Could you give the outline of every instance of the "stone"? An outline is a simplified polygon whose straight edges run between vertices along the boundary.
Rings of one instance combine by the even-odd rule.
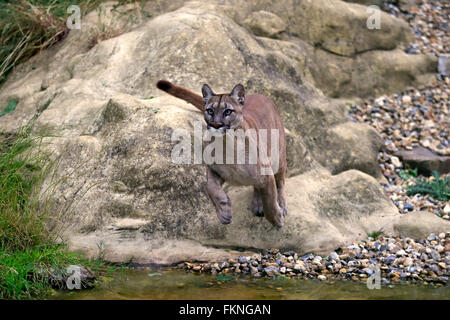
[[[436,69],[434,60],[424,55],[406,55],[397,47],[410,41],[411,30],[400,20],[382,12],[386,32],[371,32],[364,27],[366,12],[364,7],[335,0],[303,1],[298,5],[288,1],[230,1],[226,5],[221,1],[158,1],[151,18],[116,37],[101,41],[90,49],[87,34],[100,23],[97,11],[87,14],[83,21],[83,34],[71,31],[58,45],[42,52],[12,71],[0,89],[0,105],[5,105],[12,96],[19,100],[16,110],[0,117],[1,130],[12,134],[36,116],[34,134],[50,129],[52,136],[43,139],[58,162],[54,178],[63,181],[51,189],[52,217],[64,231],[62,236],[72,251],[82,251],[89,257],[103,256],[105,260],[115,262],[132,261],[145,264],[171,264],[183,261],[222,261],[252,255],[252,250],[274,247],[306,253],[326,254],[375,230],[391,233],[400,216],[396,208],[379,185],[380,173],[377,156],[384,142],[373,128],[348,121],[345,103],[329,99],[323,92],[333,97],[374,95],[379,90],[409,85],[413,80]],[[170,154],[177,142],[171,138],[176,129],[184,129],[191,134],[195,121],[203,119],[201,113],[189,104],[159,91],[154,85],[162,76],[199,94],[202,83],[207,82],[218,92],[228,92],[236,83],[243,83],[248,93],[260,93],[269,96],[278,106],[286,128],[288,161],[287,198],[289,212],[283,229],[273,228],[268,222],[253,216],[249,209],[253,188],[231,186],[229,192],[234,211],[233,222],[226,226],[219,223],[210,200],[204,193],[205,165],[182,165],[173,163]],[[283,40],[254,35],[242,22],[254,12],[266,11],[286,22],[286,32],[277,33]],[[407,231],[416,222],[402,220]],[[105,14],[112,15],[112,4],[107,4]],[[225,249],[231,247],[243,248],[246,252]],[[52,183],[50,174],[44,184],[49,187]],[[67,211],[67,203],[77,204]],[[227,264],[220,269],[232,268]]]
[[[445,214],[449,214],[450,212],[450,204],[446,204],[443,210],[443,211]]]
[[[412,211],[406,215],[402,215],[399,220],[395,221],[393,226],[394,230],[400,234],[407,235],[412,238],[417,239],[424,239],[431,234],[438,234],[447,230],[450,230],[450,221],[444,220],[428,212],[424,211]]]
[[[438,63],[438,73],[444,76],[450,77],[450,54],[442,54],[439,56]]]
[[[362,25],[366,26],[367,16],[366,7],[355,4],[334,0],[316,0],[314,1],[303,1],[297,6],[293,6],[292,10],[286,10],[286,7],[281,6],[273,6],[273,10],[278,13],[281,17],[294,22],[288,29],[291,33],[298,36],[314,45],[339,55],[350,56],[361,52],[378,49],[387,50],[394,49],[399,43],[408,43],[412,38],[412,33],[405,22],[394,18],[381,11],[381,32],[374,32],[368,28],[355,28],[356,25]],[[284,8],[283,14],[277,12]],[[328,18],[333,15],[333,19]],[[372,43],[367,39],[371,39]]]
[[[253,12],[242,23],[257,36],[261,36],[278,39],[282,32],[286,31],[287,25],[280,17],[273,13],[265,11],[259,11]]]
[[[271,276],[276,276],[280,274],[280,272],[279,268],[271,266],[264,268],[264,271],[266,275]]]
[[[86,289],[93,288],[95,283],[96,277],[92,271],[88,268],[84,266],[78,265],[70,265],[66,267],[61,267],[51,268],[48,270],[37,270],[36,273],[41,274],[47,277],[50,285],[56,289],[67,289],[67,286],[70,282],[69,278],[76,272],[79,276],[80,283],[80,289]]]
[[[427,149],[422,147],[417,147],[412,150],[404,150],[396,152],[395,155],[402,159],[402,161],[406,163],[413,168],[417,168],[419,172],[424,174],[429,175],[435,170],[442,174],[450,173],[450,156],[439,156]]]
[[[330,253],[329,256],[330,259],[335,261],[339,261],[340,260],[339,255],[335,252],[334,251]]]
[[[392,158],[391,156],[391,161],[393,165],[397,168],[401,168],[403,166],[398,157],[393,156]]]
[[[320,275],[316,278],[319,278],[317,279],[323,281],[327,280],[327,277],[324,275]]]
[[[248,263],[248,259],[246,257],[242,256],[240,256],[237,261],[241,264],[243,264]]]

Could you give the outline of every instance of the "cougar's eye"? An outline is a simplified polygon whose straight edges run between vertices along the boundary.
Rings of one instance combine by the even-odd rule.
[[[224,116],[228,116],[229,115],[233,112],[235,111],[231,109],[228,109],[224,111]]]
[[[210,109],[207,109],[207,112],[209,115],[213,115],[214,113],[213,109],[212,108],[208,108]]]

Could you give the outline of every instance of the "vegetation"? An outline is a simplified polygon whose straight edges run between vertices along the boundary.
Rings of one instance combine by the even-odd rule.
[[[30,247],[39,245],[48,240],[43,225],[45,214],[41,209],[37,200],[36,189],[41,183],[48,159],[48,155],[40,150],[42,140],[43,136],[35,137],[31,137],[28,132],[27,128],[20,130],[16,135],[3,135],[0,142],[0,247],[4,250],[12,251],[19,250],[24,250]]]
[[[415,185],[407,187],[407,195],[421,194],[425,195],[427,194],[438,200],[442,201],[446,201],[450,200],[450,177],[441,178],[436,170],[433,174],[434,179],[428,181],[424,179],[418,179]]]
[[[108,275],[122,266],[106,263],[101,260],[86,260],[79,254],[73,253],[69,253],[64,245],[47,243],[49,244],[31,247],[24,250],[10,251],[0,247],[0,299],[25,299],[42,298],[53,292],[52,287],[52,283],[54,279],[50,279],[50,270],[59,270],[70,265],[83,265],[87,267],[98,276],[103,275]]]
[[[413,170],[409,169],[405,170],[401,170],[399,171],[399,175],[403,180],[407,180],[411,178],[416,178],[418,175],[418,170],[417,168]]]
[[[65,37],[68,31],[66,21],[70,13],[66,12],[69,5],[79,5],[82,13],[90,10],[97,6],[101,1],[97,0],[12,0],[0,2],[0,47],[0,85],[5,79],[7,74],[19,63],[28,59],[40,50],[50,47]]]
[[[52,205],[40,194],[45,176],[53,165],[48,153],[44,152],[42,140],[45,136],[31,136],[29,126],[25,126],[16,135],[9,135],[0,132],[0,299],[21,299],[42,297],[51,291],[51,285],[48,271],[73,264],[84,265],[99,274],[111,271],[114,266],[107,264],[100,260],[94,261],[87,261],[78,254],[69,253],[63,243],[56,244],[57,233],[46,228]]]
[[[67,12],[67,8],[71,5],[78,5],[83,15],[99,6],[104,0],[12,0],[0,2],[0,54],[0,84],[4,82],[8,73],[16,66],[20,63],[28,59],[38,52],[53,45],[65,37],[69,31],[66,24],[68,18],[73,12]],[[99,42],[121,34],[123,31],[108,25],[104,24],[100,22],[96,29],[91,30],[89,48],[94,46]],[[123,13],[128,14],[132,11],[137,11],[129,18],[140,19],[144,16],[152,16],[143,9],[145,5],[145,0],[119,0],[117,4],[112,9],[117,11],[120,6],[133,3],[136,4],[135,9]]]
[[[106,270],[111,270],[112,266],[105,264],[101,259],[94,261],[87,261],[78,255],[68,253],[63,243],[57,243],[57,232],[48,229],[51,209],[51,203],[41,194],[44,180],[53,164],[48,153],[44,152],[42,140],[46,136],[33,136],[29,133],[36,115],[29,124],[14,134],[7,134],[0,131],[0,299],[17,299],[41,297],[51,291],[47,270],[59,268],[72,264],[82,264],[101,274]],[[53,45],[65,37],[68,32],[66,21],[70,14],[66,9],[71,5],[79,5],[82,15],[98,7],[104,0],[9,0],[11,1],[0,1],[0,86],[5,80],[7,75],[15,66],[28,59],[38,52]],[[101,41],[120,34],[120,30],[103,25],[100,19],[98,28],[91,37],[92,46]],[[145,2],[141,0],[120,0],[113,10],[124,4],[136,3],[135,10],[141,16]],[[0,109],[0,117],[15,110],[18,101],[12,98],[5,107]]]
[[[375,239],[376,239],[380,236],[384,234],[382,230],[381,229],[377,231],[374,231],[368,234],[368,237]]]

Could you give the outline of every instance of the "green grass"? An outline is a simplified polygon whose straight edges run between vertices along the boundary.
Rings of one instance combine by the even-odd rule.
[[[403,180],[407,180],[411,178],[416,178],[418,175],[418,170],[416,167],[414,170],[408,169],[399,171],[399,175]]]
[[[415,185],[409,186],[406,189],[408,195],[413,195],[418,194],[427,195],[427,194],[431,196],[435,199],[442,201],[450,201],[450,177],[440,178],[440,177],[437,171],[433,172],[434,180],[428,181],[422,179],[418,179]]]
[[[51,283],[53,279],[49,278],[50,269],[59,270],[70,265],[82,265],[88,268],[98,276],[107,276],[118,270],[123,270],[122,266],[113,264],[109,264],[99,260],[87,260],[80,254],[68,252],[66,247],[61,244],[47,244],[28,248],[23,251],[10,251],[0,248],[0,299],[25,299],[44,298],[53,292]]]
[[[100,259],[88,261],[78,254],[69,253],[63,243],[56,244],[57,233],[49,230],[46,226],[53,206],[40,194],[44,179],[54,164],[50,159],[50,154],[44,151],[42,140],[45,136],[30,136],[30,128],[26,126],[14,135],[9,135],[0,132],[0,299],[20,299],[41,298],[50,293],[52,289],[48,273],[50,269],[64,268],[72,264],[85,265],[98,274],[105,273],[107,274],[115,268]]]
[[[381,229],[377,231],[374,231],[368,234],[368,237],[375,239],[376,239],[380,236],[384,234],[382,230]]]
[[[9,136],[0,136],[0,247],[5,250],[21,250],[50,241],[43,223],[46,217],[46,213],[42,209],[38,200],[37,191],[42,181],[49,163],[49,155],[41,150],[43,136],[31,137],[26,129],[21,129],[17,134]]]

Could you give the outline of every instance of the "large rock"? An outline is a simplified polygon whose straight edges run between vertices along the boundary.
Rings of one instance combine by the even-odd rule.
[[[395,92],[402,91],[408,84],[415,85],[428,82],[434,78],[437,66],[437,58],[426,55],[409,55],[399,49],[387,51],[378,50],[365,52],[352,57],[338,56],[325,51],[317,50],[313,58],[315,63],[310,65],[310,70],[316,85],[323,90],[324,93],[331,97],[352,96],[375,96],[380,95],[385,92]]]
[[[367,29],[367,20],[373,13],[367,10],[366,6],[353,3],[348,3],[338,0],[303,0],[299,1],[281,1],[277,2],[269,1],[255,1],[256,6],[261,6],[266,10],[275,13],[285,20],[290,22],[288,26],[288,31],[315,46],[339,55],[349,56],[371,50],[390,50],[395,48],[399,45],[408,43],[413,40],[413,35],[407,23],[395,18],[384,12],[380,11],[380,29]]]
[[[395,222],[393,226],[394,230],[400,234],[407,234],[411,237],[415,239],[424,239],[431,234],[438,234],[442,232],[448,232],[450,229],[450,221],[447,221],[435,215],[425,211],[414,211],[402,216]]]
[[[431,151],[423,147],[417,147],[412,150],[402,150],[395,153],[396,156],[409,165],[409,167],[418,169],[419,173],[429,175],[433,173],[433,171],[437,171],[441,174],[445,174],[450,172],[450,156],[441,156],[437,155]]]
[[[281,18],[274,14],[266,11],[257,11],[259,12],[254,12],[243,22],[249,30],[251,30],[255,35],[259,36],[263,36],[273,38],[279,38],[282,32],[286,31],[286,24]]]
[[[314,86],[320,83],[314,73],[314,47],[305,40],[277,32],[283,40],[256,36],[241,25],[240,14],[264,10],[277,15],[288,22],[287,30],[295,30],[297,22],[283,15],[278,4],[272,10],[266,1],[251,1],[240,6],[232,1],[224,3],[176,1],[155,6],[155,17],[116,37],[101,42],[90,49],[91,40],[85,36],[90,27],[96,26],[97,13],[93,12],[83,20],[84,31],[72,31],[64,41],[18,67],[0,90],[0,105],[14,98],[19,100],[16,110],[0,118],[0,125],[5,132],[12,132],[34,118],[34,133],[49,132],[55,135],[46,139],[57,160],[54,173],[48,176],[42,196],[50,199],[56,228],[61,228],[72,249],[85,251],[90,255],[100,254],[113,261],[133,260],[144,263],[172,263],[187,259],[215,259],[236,253],[227,253],[219,247],[241,247],[248,248],[279,247],[307,251],[325,252],[383,227],[386,232],[392,232],[397,210],[379,187],[375,179],[380,177],[376,155],[382,143],[378,134],[367,126],[348,122],[345,104],[333,102]],[[203,118],[195,108],[156,89],[154,84],[163,77],[195,91],[206,81],[217,92],[227,92],[237,83],[242,82],[248,91],[269,95],[279,107],[287,132],[288,173],[291,177],[287,183],[289,215],[283,230],[275,229],[264,220],[252,216],[248,210],[251,188],[228,187],[235,211],[233,223],[227,226],[219,224],[210,201],[203,192],[205,169],[203,165],[179,165],[171,160],[171,151],[178,141],[171,141],[172,133],[179,128],[192,133],[194,121]],[[359,52],[364,46],[358,41],[354,51]],[[392,37],[402,28],[393,26]],[[287,0],[283,3],[289,8],[294,4]]]
[[[387,234],[393,233],[392,223],[399,215],[394,205],[384,196],[381,188],[374,178],[355,170],[350,170],[332,177],[327,171],[318,170],[294,177],[287,180],[287,199],[289,210],[285,226],[281,229],[274,227],[263,218],[255,217],[250,211],[252,189],[248,187],[232,188],[229,193],[232,200],[234,213],[232,224],[220,225],[215,216],[213,207],[209,203],[204,194],[198,192],[196,199],[182,198],[174,192],[166,191],[167,196],[171,199],[169,208],[163,211],[151,202],[147,204],[146,215],[140,218],[133,218],[131,210],[109,218],[109,222],[89,234],[70,233],[69,240],[77,249],[81,249],[93,256],[101,254],[110,261],[125,261],[133,258],[133,262],[142,264],[153,263],[170,264],[185,260],[216,260],[225,257],[216,247],[261,248],[272,248],[293,249],[300,253],[312,252],[325,254],[354,240],[364,238],[373,231],[383,230]],[[197,176],[192,179],[204,180],[204,176]]]

